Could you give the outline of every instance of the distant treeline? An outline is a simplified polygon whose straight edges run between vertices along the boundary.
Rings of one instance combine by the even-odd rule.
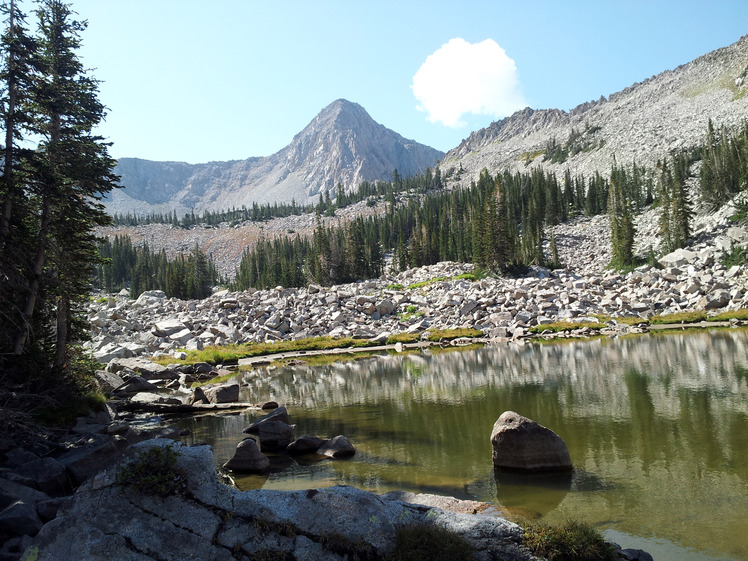
[[[134,226],[148,224],[170,224],[176,227],[188,228],[197,224],[214,225],[225,223],[237,224],[244,221],[261,222],[276,218],[313,213],[331,215],[337,209],[365,200],[375,203],[377,199],[392,196],[393,192],[409,191],[424,193],[430,189],[442,187],[441,174],[438,167],[434,173],[430,168],[418,176],[401,179],[397,169],[393,173],[393,182],[376,182],[362,181],[356,190],[346,193],[341,183],[336,186],[333,200],[330,189],[320,192],[318,204],[298,205],[294,199],[291,203],[253,204],[251,208],[244,206],[223,211],[206,211],[196,214],[194,210],[179,217],[176,211],[164,213],[136,214],[129,213],[124,214],[114,213],[113,220],[115,225]]]
[[[94,287],[110,292],[120,291],[124,288],[129,288],[130,298],[136,298],[146,290],[163,290],[167,296],[183,299],[198,299],[208,297],[211,293],[212,287],[219,283],[221,279],[215,266],[197,246],[187,255],[181,254],[172,259],[168,258],[164,250],[152,252],[147,244],[140,246],[133,246],[130,236],[116,236],[113,241],[104,241],[100,246],[99,251],[104,262],[96,267],[93,281]]]

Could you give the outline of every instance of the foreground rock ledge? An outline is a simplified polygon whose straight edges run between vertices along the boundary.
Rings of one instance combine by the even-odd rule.
[[[180,452],[178,465],[187,475],[187,488],[184,493],[164,498],[124,490],[116,483],[117,467],[101,473],[79,488],[74,497],[53,520],[44,526],[24,554],[24,561],[56,561],[73,558],[79,561],[222,560],[247,561],[260,551],[284,553],[299,561],[320,559],[333,560],[350,558],[354,551],[341,551],[340,543],[352,548],[366,547],[374,559],[383,557],[393,549],[396,526],[405,523],[427,523],[458,532],[474,546],[477,559],[531,560],[536,559],[521,547],[522,532],[519,526],[499,517],[456,513],[402,501],[398,495],[381,496],[351,487],[289,492],[265,490],[239,491],[220,482],[214,470],[213,455],[209,446],[189,447],[160,440],[151,440],[132,447],[124,454],[130,457],[150,447],[172,445]]]

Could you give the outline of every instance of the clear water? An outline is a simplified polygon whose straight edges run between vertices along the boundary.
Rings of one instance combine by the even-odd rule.
[[[240,374],[246,401],[260,402],[272,399],[288,406],[297,435],[348,436],[358,450],[352,459],[300,463],[283,455],[272,458],[275,468],[268,476],[238,477],[239,488],[304,489],[345,483],[379,492],[398,489],[449,495],[491,502],[510,517],[520,516],[552,524],[578,518],[594,525],[623,546],[649,550],[656,560],[748,559],[748,331],[728,330],[566,342],[557,344],[499,345],[471,351],[386,356],[319,367],[301,366],[259,370]],[[550,478],[496,475],[492,466],[490,436],[494,422],[505,410],[514,410],[554,430],[567,444],[575,469],[571,477]],[[262,413],[253,411],[234,415],[196,417],[179,421],[180,426],[190,428],[192,441],[212,443],[218,466],[231,457],[245,427]]]

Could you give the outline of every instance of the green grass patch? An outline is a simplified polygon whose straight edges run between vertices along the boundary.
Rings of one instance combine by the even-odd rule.
[[[386,340],[386,344],[390,345],[398,343],[412,343],[420,341],[420,334],[416,333],[400,333],[398,334],[393,334]]]
[[[650,318],[650,324],[653,325],[676,324],[681,324],[696,323],[707,320],[707,316],[706,311],[691,311],[689,312],[681,312],[669,314],[661,314]]]
[[[481,270],[476,270],[469,273],[464,273],[449,277],[441,276],[443,277],[435,277],[431,279],[412,284],[407,287],[409,290],[413,290],[421,288],[440,282],[455,280],[466,280],[474,282],[483,278],[489,274],[485,271]]]
[[[714,322],[735,320],[744,321],[748,321],[748,309],[739,309],[737,310],[727,311],[713,316],[707,317],[707,321]]]
[[[153,446],[138,453],[135,459],[121,466],[117,480],[121,487],[131,489],[138,493],[150,495],[167,496],[183,491],[186,487],[186,475],[176,465],[179,454],[170,444],[165,446]]]
[[[424,281],[414,283],[408,286],[408,290],[413,290],[425,287],[435,283],[444,281],[448,280],[448,277],[437,277]]]
[[[333,363],[342,362],[347,362],[371,358],[377,355],[373,353],[361,352],[355,353],[347,353],[325,354],[310,356],[306,356],[301,359],[297,357],[273,361],[272,366],[289,366],[298,365],[300,362],[307,366],[325,366]]]
[[[539,333],[548,332],[556,333],[573,330],[587,328],[591,330],[600,330],[607,326],[603,323],[595,322],[579,322],[559,321],[555,322],[534,326],[529,329],[530,333],[539,334]]]
[[[396,290],[398,291],[403,290],[403,285],[399,283],[392,283],[394,284],[390,284],[386,285],[385,289],[390,290]]]
[[[533,555],[553,561],[613,561],[617,558],[613,546],[605,541],[600,533],[590,525],[578,522],[568,522],[562,525],[556,525],[522,524],[524,532],[523,544],[531,551]]]
[[[473,559],[473,548],[465,539],[456,533],[436,525],[420,524],[411,524],[399,526],[396,530],[394,551],[384,559],[388,561],[468,561]]]
[[[400,321],[407,321],[414,318],[419,318],[424,316],[425,312],[418,309],[418,307],[414,305],[408,305],[404,311],[397,315]]]
[[[483,336],[483,332],[473,328],[456,328],[458,329],[435,330],[429,330],[427,340],[435,342],[446,340],[451,340],[459,338],[475,338]]]
[[[636,316],[619,316],[615,317],[607,315],[598,314],[591,316],[598,319],[598,321],[602,323],[606,323],[611,321],[615,321],[617,323],[630,326],[642,324],[649,324],[651,320]]]
[[[239,359],[280,353],[355,347],[360,348],[378,344],[367,339],[342,338],[338,339],[326,336],[289,341],[280,341],[269,343],[236,344],[232,345],[207,347],[202,351],[188,351],[186,360],[176,360],[171,357],[162,357],[154,361],[160,364],[165,365],[170,363],[191,364],[198,362],[205,362],[213,365],[217,364],[234,362]]]

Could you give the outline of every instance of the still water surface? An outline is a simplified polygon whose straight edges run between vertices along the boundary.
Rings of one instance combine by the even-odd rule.
[[[657,560],[748,560],[748,330],[724,330],[707,333],[684,333],[546,344],[492,346],[471,351],[386,356],[319,367],[295,366],[240,374],[246,401],[274,400],[287,405],[297,433],[330,437],[345,433],[358,449],[353,459],[302,463],[279,456],[272,459],[278,471],[266,476],[238,477],[239,488],[299,489],[348,484],[382,493],[394,489],[443,494],[491,502],[508,514],[554,524],[577,518],[593,524],[624,547],[646,548]],[[575,470],[570,478],[551,479],[496,475],[492,467],[490,437],[493,423],[505,410],[513,410],[554,430],[567,443]],[[245,427],[261,414],[251,411],[237,415],[195,417],[178,422],[192,431],[191,440],[212,443],[218,466],[231,457]]]

